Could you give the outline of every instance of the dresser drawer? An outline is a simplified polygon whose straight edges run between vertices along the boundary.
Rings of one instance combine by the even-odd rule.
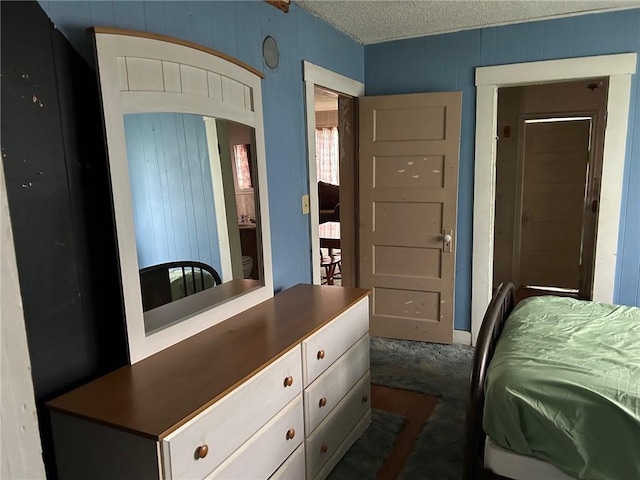
[[[269,479],[270,480],[302,480],[306,478],[305,473],[305,452],[304,443],[302,443]]]
[[[367,429],[371,423],[371,411],[369,408],[357,422],[355,426],[339,446],[333,455],[326,462],[317,474],[313,478],[313,480],[325,480],[343,457],[362,435]]]
[[[312,382],[369,330],[369,310],[368,297],[362,300],[339,316],[302,343],[304,386],[308,386]]]
[[[306,469],[308,478],[314,478],[319,471],[334,453],[353,429],[361,418],[370,408],[370,376],[368,371],[363,377],[337,406],[334,410],[318,427],[308,438],[306,444]]]
[[[296,347],[193,419],[166,437],[162,441],[163,470],[167,480],[187,478],[192,479],[204,478],[217,467],[239,447],[289,403],[300,394],[302,388],[300,356],[300,347]],[[199,458],[198,453],[206,449],[206,456]]]
[[[303,434],[303,408],[301,395],[300,395],[288,405],[217,468],[207,479],[211,480],[216,479],[242,480],[249,479],[266,479],[274,473],[278,468],[301,443],[304,439]]]
[[[304,391],[305,409],[305,433],[308,437],[322,420],[327,416],[354,385],[369,369],[370,364],[369,353],[369,335],[367,333]]]

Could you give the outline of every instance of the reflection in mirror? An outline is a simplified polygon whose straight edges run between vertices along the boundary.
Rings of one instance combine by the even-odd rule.
[[[237,182],[238,189],[252,189],[251,172],[251,167],[249,159],[250,157],[250,144],[239,145],[234,145],[234,168],[236,173],[235,177]]]
[[[232,122],[194,114],[174,113],[137,113],[124,115],[124,124],[136,243],[146,334],[165,328],[184,318],[184,313],[197,314],[203,304],[202,297],[208,296],[207,309],[216,297],[211,290],[232,280],[253,279],[256,286],[264,285],[258,216],[257,185],[254,176],[254,133],[252,128]],[[165,306],[171,303],[180,303],[180,317],[173,318]],[[154,314],[154,309],[163,309],[162,315]],[[231,297],[225,296],[216,302],[228,301]]]
[[[273,297],[273,285],[261,83],[262,73],[250,66],[203,46],[153,33],[96,27],[93,29],[108,151],[129,357],[132,364],[201,332]]]

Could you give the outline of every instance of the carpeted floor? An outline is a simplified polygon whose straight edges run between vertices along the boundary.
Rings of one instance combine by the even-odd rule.
[[[397,436],[405,425],[405,419],[398,414],[372,409],[372,423],[359,440],[351,448],[328,476],[328,480],[345,480],[374,479],[382,466],[386,456],[392,449]]]
[[[379,338],[371,338],[371,376],[374,387],[372,393],[373,418],[371,426],[346,454],[329,476],[330,480],[356,479],[361,480],[415,480],[459,480],[461,476],[463,448],[464,424],[468,380],[473,354],[473,348],[459,345],[444,345]],[[435,407],[421,430],[417,435],[398,468],[389,469],[384,460],[397,456],[398,450],[406,450],[406,447],[398,448],[403,431],[411,422],[396,413],[375,409],[375,384],[400,390],[396,394],[401,395],[403,390],[424,394],[424,409],[434,408],[430,397],[437,397]]]

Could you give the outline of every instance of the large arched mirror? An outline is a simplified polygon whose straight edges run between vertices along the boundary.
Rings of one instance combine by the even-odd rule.
[[[261,88],[262,73],[200,45],[152,34],[94,27],[94,34],[109,159],[129,348],[130,362],[134,363],[205,329],[273,296]]]

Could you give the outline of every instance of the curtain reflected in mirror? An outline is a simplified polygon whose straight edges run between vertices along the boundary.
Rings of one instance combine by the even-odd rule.
[[[234,155],[237,184],[239,189],[252,189],[251,169],[250,162],[250,144],[245,144],[243,145],[234,145]]]
[[[125,114],[124,121],[135,235],[144,312],[177,301],[182,302],[232,280],[252,279],[263,285],[262,265],[257,198],[252,173],[255,160],[252,156],[254,130],[244,125],[194,114],[172,113]]]

